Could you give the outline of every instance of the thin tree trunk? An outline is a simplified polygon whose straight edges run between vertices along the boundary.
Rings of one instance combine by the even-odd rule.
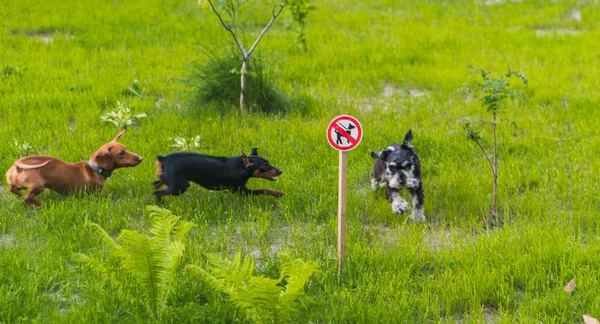
[[[242,114],[244,111],[244,97],[246,85],[246,77],[248,64],[250,56],[256,48],[261,40],[287,4],[287,0],[284,0],[279,7],[277,11],[272,11],[272,17],[268,23],[263,29],[249,50],[246,51],[242,43],[238,40],[235,31],[234,33],[235,9],[232,5],[230,9],[230,13],[232,20],[229,25],[224,21],[211,0],[208,0],[212,10],[218,18],[222,25],[232,36],[242,56],[243,62],[241,70],[241,82],[240,105],[240,110]]]
[[[244,109],[244,97],[246,85],[246,78],[249,56],[244,56],[243,59],[243,63],[240,71],[241,77],[241,83],[240,104],[240,111],[243,115]]]
[[[493,140],[494,150],[493,165],[494,163],[493,172],[493,196],[492,213],[493,219],[497,221],[497,198],[498,176],[498,153],[497,148],[496,125],[496,112],[493,113],[492,124]]]

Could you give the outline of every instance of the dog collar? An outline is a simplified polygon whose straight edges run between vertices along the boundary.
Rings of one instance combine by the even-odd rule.
[[[94,164],[92,160],[88,160],[88,165],[91,167],[101,175],[108,178],[109,177],[113,174],[112,173],[108,171],[101,168]]]

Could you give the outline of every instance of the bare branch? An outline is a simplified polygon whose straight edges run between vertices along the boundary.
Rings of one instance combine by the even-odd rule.
[[[246,55],[246,52],[243,46],[238,40],[235,33],[232,28],[232,26],[226,24],[214,6],[211,0],[208,0],[209,4],[210,4],[211,8],[218,18],[225,29],[231,34],[243,57],[247,56]]]
[[[267,25],[263,29],[258,37],[247,53],[247,56],[250,56],[255,49],[262,38],[271,26],[282,11],[287,3],[287,1],[283,1],[279,8],[277,12],[273,13],[272,14],[272,18]]]
[[[233,4],[232,2],[231,7],[231,14],[232,12],[231,16],[232,18],[231,23],[232,29],[235,25],[236,13],[235,9],[236,10],[234,5]]]
[[[492,172],[495,177],[496,173],[496,172],[491,160],[488,154],[483,147],[480,142],[475,140],[475,141],[485,156],[485,157],[488,162]]]

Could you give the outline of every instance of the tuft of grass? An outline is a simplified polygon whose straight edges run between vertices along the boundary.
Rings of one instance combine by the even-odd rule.
[[[239,64],[239,57],[233,53],[219,57],[214,54],[207,54],[207,60],[203,62],[194,61],[189,69],[189,73],[184,82],[192,88],[194,103],[198,110],[215,103],[226,110],[239,104],[239,98],[241,87]],[[276,78],[273,68],[265,63],[261,55],[257,55],[251,59],[246,73],[248,80],[245,92],[245,105],[249,111],[271,113],[286,112],[290,107],[290,100],[284,92],[276,87]]]

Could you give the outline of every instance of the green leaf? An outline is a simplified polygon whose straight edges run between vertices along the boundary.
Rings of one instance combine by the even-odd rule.
[[[111,248],[112,256],[118,260],[122,270],[130,275],[141,294],[134,294],[130,298],[138,300],[146,306],[154,319],[159,319],[166,305],[168,295],[174,290],[177,269],[185,248],[184,236],[195,224],[184,221],[179,221],[180,217],[173,215],[169,210],[149,205],[147,209],[153,218],[153,225],[150,230],[151,236],[135,231],[123,230],[118,238],[118,245],[99,225],[92,223],[86,225]],[[76,260],[85,264],[97,274],[116,278],[115,271],[94,259],[82,254],[73,254]]]

